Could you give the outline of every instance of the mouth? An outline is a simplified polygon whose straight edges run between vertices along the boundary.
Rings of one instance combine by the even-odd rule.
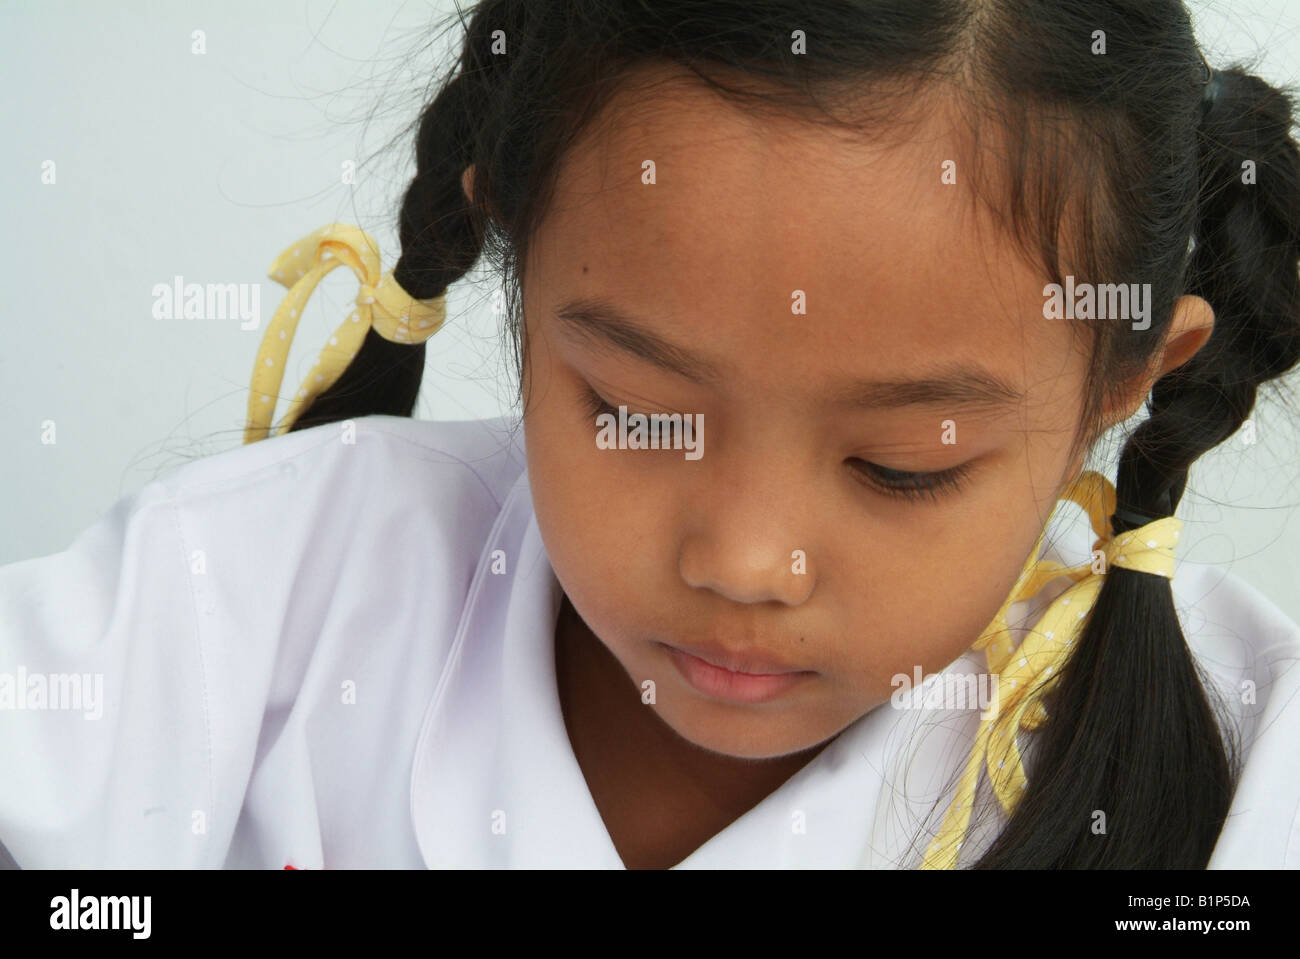
[[[814,671],[806,670],[754,656],[740,657],[715,650],[697,649],[689,651],[664,643],[658,643],[665,649],[683,678],[698,691],[711,697],[734,702],[754,703],[770,701],[816,675]]]

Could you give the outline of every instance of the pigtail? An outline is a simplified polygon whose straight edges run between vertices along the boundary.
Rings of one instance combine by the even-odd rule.
[[[472,36],[466,43],[460,71],[422,111],[416,136],[416,172],[404,195],[399,216],[400,257],[394,269],[394,278],[412,297],[422,300],[438,296],[473,267],[482,252],[484,229],[482,205],[469,203],[463,191],[462,175],[472,161],[475,109],[484,100],[479,89],[487,79],[484,70],[468,63],[478,42]],[[411,416],[419,392],[425,364],[425,344],[393,343],[370,329],[360,350],[336,382],[314,399],[293,424],[290,431],[372,414]]]
[[[1169,580],[1111,566],[1075,654],[1050,695],[1049,721],[1033,751],[1037,773],[1016,812],[975,868],[1204,868],[1213,852],[1236,786],[1238,745],[1229,722],[1220,727],[1177,618]],[[1292,369],[1300,359],[1300,151],[1291,136],[1293,105],[1288,96],[1240,70],[1217,73],[1218,92],[1197,133],[1200,184],[1194,249],[1188,265],[1186,292],[1204,297],[1215,311],[1215,327],[1209,341],[1185,364],[1158,380],[1148,400],[1149,415],[1122,448],[1116,486],[1119,505],[1152,515],[1174,515],[1194,460],[1235,433],[1252,411],[1259,385]],[[1094,831],[1098,811],[1105,815],[1105,833]]]

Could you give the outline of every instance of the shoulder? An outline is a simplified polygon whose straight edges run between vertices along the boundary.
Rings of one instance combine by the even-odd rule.
[[[1223,567],[1183,563],[1173,581],[1175,605],[1189,647],[1212,694],[1212,706],[1231,723],[1228,733],[1236,748],[1241,777],[1210,865],[1215,868],[1300,867],[1300,751],[1294,747],[1300,740],[1300,626],[1255,587]]]
[[[1300,643],[1300,626],[1270,599],[1244,579],[1225,567],[1184,561],[1179,564],[1172,586],[1180,617],[1191,616],[1191,625],[1199,628],[1201,621],[1197,609],[1208,618],[1215,614],[1232,618],[1246,628],[1269,639],[1275,639],[1285,644]]]
[[[219,865],[247,800],[262,810],[290,808],[303,830],[317,824],[314,788],[327,780],[398,775],[432,690],[442,674],[474,578],[511,495],[525,478],[520,426],[508,419],[441,423],[375,415],[271,438],[186,463],[118,501],[61,552],[0,567],[0,658],[18,673],[0,672],[0,709],[24,690],[0,740],[0,838],[21,865]],[[214,841],[189,845],[191,810],[202,810]],[[26,694],[28,676],[64,691],[58,705]],[[340,710],[343,683],[358,691],[359,703]],[[373,796],[341,788],[320,793],[347,798]]]
[[[170,516],[187,562],[207,575],[191,579],[199,587],[220,583],[227,596],[261,597],[258,616],[269,623],[308,591],[321,602],[361,602],[360,592],[383,591],[365,602],[414,603],[413,597],[439,597],[438,607],[455,616],[508,494],[523,475],[522,429],[511,419],[434,422],[379,415],[320,426],[261,441],[184,465],[163,479]],[[196,595],[200,609],[208,600]]]
[[[131,513],[153,512],[152,525],[171,528],[188,564],[200,567],[220,554],[224,566],[221,573],[231,589],[280,596],[290,590],[300,569],[309,565],[316,584],[353,575],[358,564],[391,562],[458,582],[467,577],[477,559],[478,551],[524,469],[522,429],[514,419],[437,422],[374,414],[274,437],[188,462],[115,505],[124,522],[147,520]]]
[[[1273,679],[1290,668],[1300,654],[1300,626],[1271,600],[1242,578],[1224,567],[1186,562],[1179,566],[1172,584],[1175,609],[1189,647],[1203,669],[1221,681],[1232,681],[1234,686],[1271,687]]]
[[[176,468],[159,481],[171,497],[190,498],[230,487],[256,483],[270,476],[291,474],[298,478],[319,475],[339,479],[348,474],[382,483],[391,488],[422,484],[432,471],[442,480],[480,492],[499,505],[523,469],[522,427],[513,417],[460,421],[422,421],[387,415],[372,415],[277,436],[198,459]]]

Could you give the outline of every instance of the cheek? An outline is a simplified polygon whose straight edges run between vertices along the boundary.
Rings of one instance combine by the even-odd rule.
[[[936,554],[929,566],[923,557],[917,564],[883,564],[864,575],[878,587],[857,592],[857,607],[845,621],[864,626],[845,629],[842,635],[857,638],[836,657],[839,668],[835,681],[844,694],[856,700],[864,710],[888,701],[895,689],[890,680],[899,673],[911,678],[918,667],[922,675],[937,673],[966,652],[992,620],[1013,588],[1032,544],[1032,537],[1023,550],[1005,549],[997,556],[986,555],[981,563],[957,563]]]
[[[1022,459],[999,469],[1000,478],[986,486],[978,502],[971,500],[958,511],[928,512],[918,506],[904,533],[893,523],[888,533],[890,542],[875,548],[849,548],[837,556],[845,566],[845,576],[832,575],[827,585],[835,597],[844,637],[853,637],[838,655],[847,681],[872,703],[886,702],[893,690],[889,679],[900,673],[910,677],[918,666],[924,675],[939,671],[966,652],[993,619],[1012,590],[1039,535],[1045,508],[1031,483],[1016,486],[1009,476],[1027,474]],[[859,536],[852,543],[871,543],[871,536]]]
[[[652,609],[667,585],[660,572],[671,559],[672,521],[677,512],[663,505],[672,489],[631,452],[598,449],[594,422],[586,424],[581,406],[567,390],[556,389],[531,409],[526,424],[526,448],[531,489],[539,531],[555,574],[577,611],[599,636],[616,638],[621,631],[617,623],[638,620],[640,610]]]
[[[980,565],[961,566],[949,564],[944,573],[930,577],[927,582],[899,584],[898,594],[904,597],[909,611],[905,623],[910,641],[893,652],[887,671],[890,676],[898,672],[911,673],[914,666],[920,666],[925,673],[936,672],[963,654],[992,620],[1013,588],[1031,544],[1023,553],[1009,552],[997,558],[988,558]]]

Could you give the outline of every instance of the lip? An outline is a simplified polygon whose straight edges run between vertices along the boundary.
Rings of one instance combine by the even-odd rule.
[[[797,669],[782,664],[750,657],[741,658],[710,650],[687,651],[665,643],[661,643],[686,681],[700,692],[712,697],[740,703],[756,703],[768,701],[781,695],[815,674],[813,671]]]
[[[779,661],[750,654],[736,654],[730,653],[720,647],[711,646],[686,647],[663,643],[670,649],[675,649],[702,661],[709,665],[735,673],[754,676],[768,676],[804,672],[808,671]]]

